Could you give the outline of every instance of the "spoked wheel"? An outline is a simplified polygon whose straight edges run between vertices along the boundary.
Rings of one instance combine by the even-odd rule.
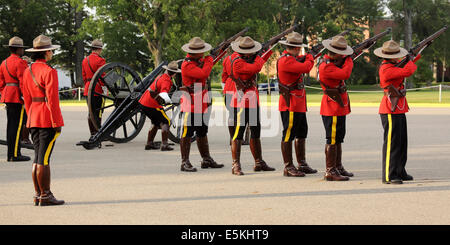
[[[171,120],[171,124],[169,128],[169,136],[168,134],[169,139],[175,143],[180,143],[180,140],[182,136],[183,130],[183,119],[182,115],[183,115],[180,110],[180,105],[178,104],[172,104],[164,108],[165,112],[170,119]],[[191,140],[191,142],[195,141],[196,139],[196,135],[194,135]]]
[[[88,94],[88,99],[89,115],[98,131],[102,126],[102,120],[95,115],[111,113],[118,108],[121,104],[134,90],[139,83],[141,83],[141,79],[139,75],[127,65],[120,63],[115,62],[106,64],[97,70],[90,83]],[[137,106],[136,108],[119,122],[120,126],[109,136],[108,140],[117,143],[125,143],[135,138],[140,132],[144,125],[146,117]],[[103,98],[103,102],[100,108],[93,107],[93,96],[99,96]],[[99,86],[102,87],[102,92],[94,89]]]

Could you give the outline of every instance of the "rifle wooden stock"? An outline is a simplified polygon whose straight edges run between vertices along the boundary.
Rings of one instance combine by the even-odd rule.
[[[225,55],[226,51],[230,46],[232,42],[236,40],[238,37],[243,35],[247,32],[249,28],[247,27],[242,30],[226,40],[222,42],[213,49],[212,49],[210,53],[215,57],[213,63],[215,64]]]
[[[288,34],[294,31],[298,26],[298,24],[296,24],[291,27],[278,34],[262,44],[262,48],[261,51],[259,51],[258,55],[260,55],[264,52],[269,49],[269,47],[275,44],[276,43]]]
[[[438,37],[449,27],[445,26],[439,30],[417,44],[417,45],[410,49],[409,54],[401,61],[395,66],[397,67],[403,67],[411,60],[419,54],[422,50],[428,46]]]

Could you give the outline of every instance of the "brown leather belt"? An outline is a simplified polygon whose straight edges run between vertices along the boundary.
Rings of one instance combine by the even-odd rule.
[[[19,84],[17,83],[6,83],[6,86],[10,86],[19,87]]]
[[[47,102],[47,98],[45,97],[32,97],[32,102]]]
[[[391,97],[405,97],[406,95],[406,91],[404,91],[400,90],[399,93],[400,91],[400,95],[397,96],[393,94],[390,94],[389,91],[384,91],[384,95],[388,97],[390,96]]]

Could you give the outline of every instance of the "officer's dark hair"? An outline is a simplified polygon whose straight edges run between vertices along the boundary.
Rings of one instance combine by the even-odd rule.
[[[92,48],[92,52],[93,51],[101,50],[101,48]]]
[[[20,48],[16,47],[9,47],[10,52],[16,54],[17,50]]]
[[[334,56],[332,55],[336,55],[337,54],[333,52],[329,50],[328,49],[328,54]]]
[[[31,59],[34,61],[41,59],[45,59],[45,57],[46,51],[41,51],[43,52],[35,52],[31,54]]]
[[[167,70],[168,75],[171,76],[175,74],[177,73],[169,70]]]

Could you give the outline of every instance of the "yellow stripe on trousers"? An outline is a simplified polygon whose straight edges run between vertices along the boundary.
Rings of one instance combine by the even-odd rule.
[[[385,177],[386,181],[389,181],[389,174],[390,156],[391,148],[392,130],[392,115],[390,114],[388,114],[388,122],[389,126],[388,133],[387,141],[386,154],[386,160],[385,173]]]
[[[286,134],[284,142],[288,142],[290,138],[291,132],[293,126],[294,112],[289,112],[289,124]]]
[[[235,130],[234,137],[233,135],[233,140],[236,140],[237,137],[239,132],[240,125],[241,115],[244,109],[245,108],[241,108],[237,115],[237,124]]]
[[[14,151],[14,157],[16,157],[18,156],[18,152],[19,140],[21,137],[20,133],[21,133],[22,126],[23,122],[24,108],[23,104],[22,106],[20,116],[19,124],[18,127],[16,137]]]
[[[171,125],[171,121],[170,120],[164,111],[165,110],[159,109],[161,108],[156,108],[156,110],[162,113],[162,114],[167,120],[169,124],[169,127]]]
[[[335,145],[336,143],[336,130],[337,120],[337,116],[333,116],[332,127],[331,142],[332,145]]]
[[[187,131],[187,121],[189,113],[190,112],[185,112],[185,115],[183,123],[183,131],[182,138],[186,137]]]
[[[45,153],[44,158],[44,165],[48,165],[49,163],[49,157],[54,145],[54,143],[57,137],[61,134],[60,132],[56,132],[54,137],[50,142]]]

